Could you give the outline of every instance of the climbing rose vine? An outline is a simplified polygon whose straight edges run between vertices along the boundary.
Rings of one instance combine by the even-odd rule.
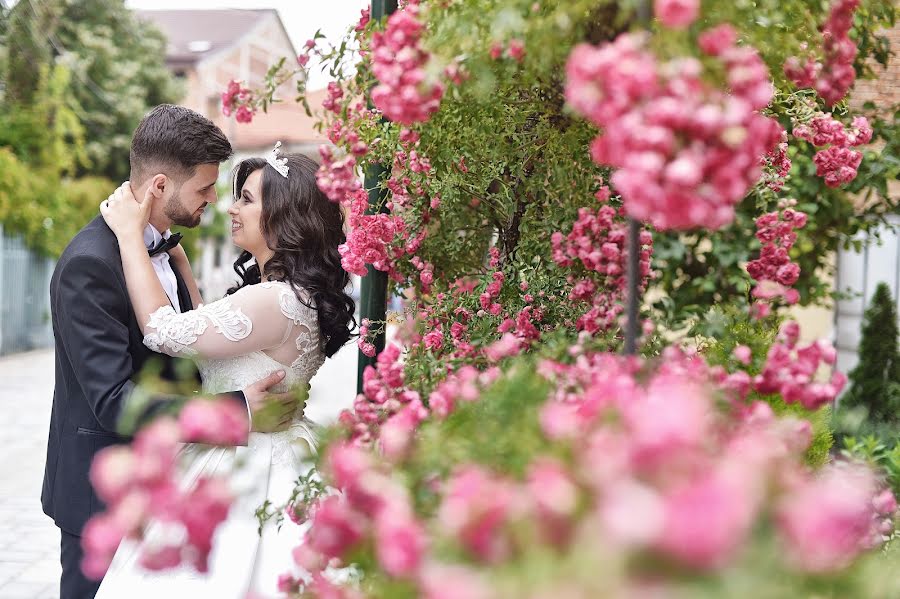
[[[373,361],[364,370],[362,390],[319,449],[323,493],[268,508],[307,525],[292,554],[296,566],[277,581],[286,596],[474,598],[478,597],[777,596],[785,592],[874,597],[897,590],[890,557],[897,502],[875,471],[849,460],[829,458],[828,407],[845,385],[830,343],[805,340],[783,311],[804,293],[804,236],[833,205],[822,207],[797,182],[797,170],[817,170],[823,192],[869,185],[862,147],[876,138],[878,122],[845,112],[839,102],[854,81],[847,75],[870,51],[879,1],[836,2],[828,9],[798,0],[756,5],[754,15],[734,3],[656,0],[653,27],[638,27],[630,5],[583,0],[555,2],[409,0],[381,23],[364,12],[341,43],[331,44],[318,34],[267,80],[267,88],[319,63],[335,75],[315,113],[324,136],[317,184],[345,213],[348,227],[340,258],[347,272],[386,272],[391,292],[404,297],[402,310],[387,321],[363,320],[357,347]],[[710,301],[698,302],[697,310],[722,317],[715,332],[666,320],[643,306],[639,356],[621,357],[630,217],[637,220],[638,292],[663,305],[670,299],[660,281],[677,280],[698,297],[710,286],[703,269],[716,267]],[[271,99],[234,82],[223,96],[223,110],[244,121]],[[111,539],[122,532],[113,518],[92,533],[99,567],[110,558]],[[740,247],[717,263],[706,242],[723,237]],[[203,556],[204,536],[172,551],[183,562]],[[810,59],[823,62],[805,80],[781,78]],[[393,342],[378,354],[375,337],[393,323]],[[719,289],[741,286],[753,309]],[[210,514],[217,515],[219,494],[209,493]],[[842,224],[830,224],[829,239],[839,239]],[[310,101],[299,76],[300,102]]]

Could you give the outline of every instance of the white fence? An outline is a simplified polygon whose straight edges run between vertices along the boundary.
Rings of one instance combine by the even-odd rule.
[[[55,261],[38,255],[26,247],[21,237],[7,235],[0,225],[0,355],[51,346],[53,341],[49,297],[49,285]]]

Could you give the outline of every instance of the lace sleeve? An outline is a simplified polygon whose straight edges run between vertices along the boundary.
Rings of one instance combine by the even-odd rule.
[[[280,291],[269,286],[252,285],[213,303],[179,314],[170,306],[162,307],[151,314],[145,331],[144,344],[154,351],[174,356],[213,358],[229,358],[275,347],[282,343],[292,328],[294,322],[282,313]]]

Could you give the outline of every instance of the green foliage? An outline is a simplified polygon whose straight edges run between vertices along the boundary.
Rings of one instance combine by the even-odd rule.
[[[31,169],[19,160],[9,148],[0,147],[0,221],[6,232],[23,236],[28,246],[42,254],[52,256],[59,255],[78,230],[98,214],[98,205],[115,187],[111,181],[98,177],[86,177],[78,179],[61,179],[52,171]]]
[[[845,457],[864,461],[882,473],[885,481],[891,488],[895,496],[900,496],[900,438],[895,437],[891,440],[886,442],[873,435],[869,435],[861,438],[849,436],[844,438],[841,453]]]
[[[106,2],[48,0],[44,2],[23,1],[4,11],[0,33],[4,50],[0,55],[0,190],[0,222],[8,232],[22,234],[30,247],[46,255],[58,255],[76,232],[98,213],[98,205],[115,187],[108,178],[126,180],[129,171],[128,152],[133,128],[150,106],[176,98],[175,87],[163,63],[164,43],[159,33],[138,23],[121,0]]]
[[[859,362],[849,376],[851,387],[840,400],[841,412],[861,408],[865,410],[867,421],[860,427],[864,431],[875,427],[896,433],[900,424],[900,352],[898,348],[898,331],[896,307],[888,286],[882,282],[877,287],[869,307],[865,312],[859,349]]]
[[[609,173],[590,162],[587,151],[597,131],[565,107],[563,89],[566,60],[575,44],[607,41],[634,25],[633,2],[498,0],[465,0],[454,2],[422,2],[423,44],[432,55],[428,76],[457,65],[467,76],[447,88],[439,111],[427,122],[410,127],[421,137],[414,149],[434,166],[429,176],[404,170],[396,156],[402,126],[367,114],[348,119],[349,108],[374,85],[370,53],[348,57],[354,44],[343,41],[322,54],[344,91],[341,120],[326,114],[322,130],[343,119],[369,150],[356,160],[361,169],[395,164],[409,196],[393,211],[413,233],[428,231],[415,256],[434,269],[434,286],[423,284],[415,264],[401,259],[396,284],[417,298],[409,329],[444,334],[442,342],[413,340],[403,363],[404,386],[425,401],[448,372],[468,364],[483,369],[489,364],[479,352],[453,354],[448,332],[453,323],[466,325],[465,340],[480,349],[499,338],[498,325],[530,304],[540,311],[539,338],[525,354],[503,361],[504,374],[473,402],[461,401],[446,419],[430,418],[420,425],[410,454],[384,468],[411,493],[416,513],[433,535],[428,557],[455,562],[471,561],[456,543],[440,536],[441,523],[436,521],[442,481],[463,464],[479,464],[503,476],[521,480],[529,463],[546,454],[569,462],[571,448],[549,441],[539,430],[538,412],[551,387],[535,372],[542,357],[572,363],[576,349],[618,351],[621,333],[578,335],[574,320],[586,310],[567,298],[575,275],[551,261],[551,234],[570,231],[579,209],[597,210],[593,195]],[[858,569],[825,577],[800,574],[789,568],[774,530],[775,503],[753,529],[754,542],[723,571],[684,574],[671,564],[617,562],[596,538],[578,538],[564,552],[545,551],[533,536],[533,519],[513,534],[522,559],[513,564],[492,564],[489,573],[500,597],[559,593],[561,579],[586,596],[620,596],[626,593],[612,586],[624,570],[635,568],[674,597],[894,597],[899,581],[885,578],[892,565],[867,558]],[[649,337],[641,350],[646,358],[657,356],[665,343],[695,345],[708,362],[731,372],[746,368],[732,357],[736,345],[748,345],[753,353],[749,375],[759,374],[777,332],[777,317],[758,322],[746,316],[751,281],[743,266],[760,249],[754,235],[754,218],[776,207],[778,197],[764,189],[754,189],[740,206],[735,224],[721,231],[655,235],[656,302],[660,332]],[[872,231],[895,206],[885,190],[898,171],[896,120],[874,120],[876,140],[852,186],[832,191],[815,175],[813,147],[798,142],[791,151],[795,166],[784,196],[793,196],[811,219],[793,248],[804,274],[798,285],[804,303],[827,300],[828,254],[860,231]],[[651,43],[659,57],[697,56],[694,39],[698,30],[726,21],[735,24],[742,42],[758,47],[780,89],[770,113],[788,127],[822,107],[810,92],[796,90],[783,78],[782,63],[789,56],[821,51],[820,28],[828,3],[802,0],[705,1],[702,20],[685,31],[656,31]],[[856,68],[864,75],[868,58],[884,63],[888,56],[877,28],[893,22],[896,10],[890,0],[866,0],[858,13],[853,34],[861,46]],[[814,431],[805,462],[815,469],[827,462],[833,441],[828,408],[812,413],[777,396],[750,395],[747,401],[766,400],[775,412],[809,420]],[[363,573],[366,594],[379,597],[414,597],[413,584],[386,576],[369,538],[348,557]],[[506,313],[498,316],[479,314],[479,299],[493,270],[506,275],[498,301]],[[519,39],[527,52],[521,62],[503,55],[491,58],[491,47],[502,47]],[[449,284],[458,278],[476,283],[462,294]],[[850,198],[868,194],[868,206],[857,212]],[[488,265],[487,251],[499,248],[499,266]],[[518,284],[527,283],[532,300],[525,300]],[[381,25],[372,21],[361,44]],[[834,115],[849,117],[842,105]]]
[[[178,87],[164,65],[165,43],[163,36],[150,25],[138,21],[122,0],[97,1],[85,0],[47,0],[40,3],[22,0],[10,10],[7,40],[10,49],[0,79],[8,82],[8,93],[0,102],[1,113],[12,114],[29,110],[38,101],[42,69],[63,66],[71,73],[71,83],[65,91],[66,100],[74,111],[83,136],[83,152],[86,158],[77,162],[77,174],[96,174],[119,180],[126,179],[129,171],[128,153],[132,131],[144,114],[154,105],[175,100],[179,95]],[[35,138],[41,134],[40,127],[54,127],[55,120],[35,122],[35,127],[24,130],[25,137]]]
[[[61,175],[74,173],[77,167],[88,165],[85,149],[84,129],[78,117],[80,108],[70,95],[71,74],[68,68],[62,65],[42,65],[37,71],[38,82],[32,101],[27,104],[12,104],[9,109],[0,115],[0,146],[10,147],[22,161],[33,167]]]
[[[816,148],[799,140],[793,140],[789,149],[792,165],[788,183],[779,197],[795,197],[798,209],[808,214],[807,226],[800,230],[791,258],[801,266],[801,275],[795,287],[801,294],[801,305],[824,303],[831,299],[834,270],[833,253],[858,243],[858,233],[876,234],[886,223],[884,215],[897,211],[898,203],[888,192],[888,182],[900,179],[900,105],[889,107],[866,104],[863,112],[874,129],[873,142],[866,150],[856,179],[842,188],[829,188],[817,174],[813,159]],[[654,306],[674,329],[703,314],[710,305],[722,302],[747,307],[752,282],[743,266],[758,254],[760,246],[754,235],[754,218],[777,207],[776,195],[759,188],[738,206],[735,223],[718,231],[699,230],[686,233],[658,233],[654,235],[654,269],[661,275],[655,284],[661,296]],[[790,133],[792,119],[810,117],[814,107],[824,108],[814,93],[791,93],[793,85],[784,79],[782,65],[787,56],[804,56],[803,42],[815,49],[821,45],[820,21],[823,16],[813,5],[798,6],[776,0],[703,3],[704,21],[692,27],[705,27],[714,22],[729,21],[739,26],[741,39],[757,48],[768,65],[778,90],[770,110]],[[886,66],[892,53],[883,29],[894,26],[898,9],[892,1],[872,0],[862,2],[856,13],[852,33],[859,50],[854,66],[860,78],[871,78],[882,74],[871,65]],[[835,118],[849,117],[846,103],[836,107]],[[677,33],[666,32],[668,39],[679,37]]]
[[[5,48],[4,63],[0,68],[0,80],[3,84],[5,96],[3,100],[12,104],[27,105],[32,102],[39,84],[39,76],[41,67],[49,65],[52,60],[52,51],[45,39],[34,33],[48,30],[52,17],[46,12],[39,17],[34,15],[27,6],[27,0],[23,0],[10,9],[4,8],[1,20],[3,44]]]
[[[698,347],[709,364],[721,366],[730,371],[741,369],[754,376],[760,373],[766,360],[766,355],[778,332],[779,322],[770,320],[756,321],[733,305],[727,308],[713,307],[704,318],[691,331],[698,336]],[[776,414],[808,420],[812,426],[812,440],[806,452],[806,463],[813,467],[820,467],[829,460],[829,454],[834,441],[831,425],[831,407],[811,411],[796,403],[788,405],[779,394],[761,395],[752,391],[746,401],[762,400],[768,403]],[[742,365],[733,355],[734,349],[741,345],[750,347],[753,359],[749,365]]]
[[[535,455],[546,454],[551,446],[540,429],[537,417],[538,407],[546,401],[550,388],[547,382],[535,374],[535,360],[525,359],[518,362],[510,373],[484,392],[478,401],[462,404],[442,422],[430,421],[421,428],[421,449],[412,458],[414,475],[423,477],[437,475],[444,479],[455,464],[477,463],[494,470],[522,476]]]
[[[806,226],[797,230],[798,238],[790,256],[801,268],[800,278],[794,287],[801,293],[800,305],[825,303],[831,299],[835,251],[862,243],[858,239],[861,233],[877,235],[879,229],[887,225],[885,215],[897,211],[899,201],[888,193],[888,182],[897,180],[900,174],[900,112],[891,111],[888,118],[870,105],[865,112],[874,129],[873,144],[865,150],[857,178],[845,187],[829,188],[817,174],[813,158],[817,148],[805,142],[794,139],[789,148],[792,164],[789,181],[781,195],[797,199],[797,209],[809,215]],[[734,224],[717,231],[698,230],[687,233],[655,233],[653,267],[659,274],[656,285],[661,294],[654,307],[672,327],[676,328],[701,315],[713,304],[724,303],[747,306],[753,281],[743,268],[746,263],[759,255],[760,243],[755,237],[755,218],[776,208],[777,198],[772,194],[756,192],[738,206]],[[800,110],[800,102],[780,95],[776,103],[777,110],[786,115]]]

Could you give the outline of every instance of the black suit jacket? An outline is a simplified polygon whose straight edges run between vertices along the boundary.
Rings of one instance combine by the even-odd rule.
[[[91,486],[88,475],[92,458],[100,449],[131,440],[116,433],[119,416],[135,385],[133,379],[150,357],[163,361],[162,377],[173,377],[175,359],[154,353],[143,345],[143,337],[129,300],[116,237],[99,215],[76,235],[60,257],[53,274],[50,287],[52,321],[55,344],[55,384],[42,495],[42,507],[61,529],[78,536],[88,518],[104,508]],[[192,308],[189,291],[176,270],[179,301],[183,311]],[[158,398],[149,404],[144,415],[146,419],[172,398]],[[239,393],[230,398],[246,405],[243,395]]]

